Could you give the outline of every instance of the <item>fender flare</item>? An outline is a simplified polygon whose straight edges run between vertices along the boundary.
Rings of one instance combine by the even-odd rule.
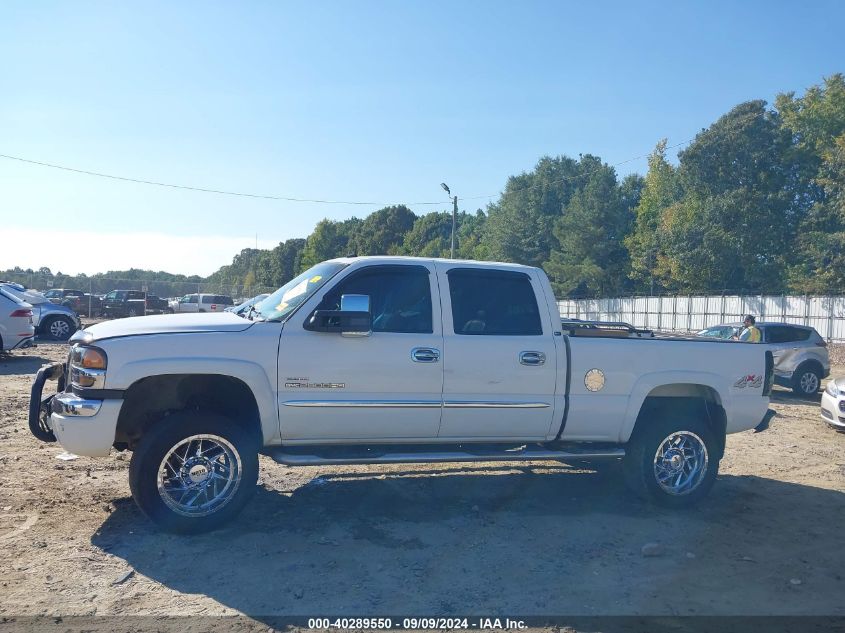
[[[226,376],[242,381],[252,392],[258,408],[263,438],[265,445],[280,437],[280,430],[278,414],[275,404],[276,400],[271,382],[261,366],[248,361],[217,357],[193,357],[189,359],[165,359],[151,358],[127,363],[119,368],[113,375],[110,370],[107,380],[110,389],[127,389],[142,379],[175,374],[190,375],[213,375]]]
[[[682,371],[673,370],[646,374],[640,377],[634,385],[628,401],[628,405],[620,431],[619,440],[623,444],[629,440],[644,402],[650,393],[658,387],[674,385],[694,385],[713,389],[718,396],[725,411],[726,416],[730,418],[731,407],[730,384],[727,378],[710,372]]]

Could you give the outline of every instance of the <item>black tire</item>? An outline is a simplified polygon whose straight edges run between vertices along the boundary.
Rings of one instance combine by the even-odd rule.
[[[147,430],[133,453],[129,470],[130,490],[135,501],[144,514],[165,531],[179,533],[200,533],[216,529],[232,519],[238,514],[255,491],[258,477],[258,453],[260,440],[257,433],[248,431],[229,418],[213,413],[183,412],[168,416]],[[220,505],[206,514],[187,514],[174,509],[173,504],[177,502],[173,497],[159,490],[159,468],[165,468],[164,461],[173,448],[198,435],[209,436],[225,441],[237,457],[227,461],[231,469],[240,473],[239,479]],[[215,473],[214,465],[209,468],[197,461],[193,466],[189,465],[192,459],[202,460],[197,456],[187,457],[188,461],[182,461],[181,478],[175,472],[169,481],[190,485],[203,486],[193,481],[193,470],[199,467],[201,475]],[[182,457],[170,457],[177,465]],[[186,450],[192,450],[192,445],[186,445]]]
[[[665,408],[654,413],[655,417],[641,415],[626,449],[623,467],[626,483],[631,490],[642,497],[667,507],[676,508],[692,506],[707,495],[715,482],[721,456],[721,446],[715,434],[706,421],[693,411],[680,406],[677,410],[669,411]],[[672,435],[694,446],[704,445],[704,462],[698,476],[694,477],[688,490],[680,490],[674,493],[664,488],[658,480],[657,452]],[[687,462],[681,458],[681,475],[692,461]],[[667,483],[671,487],[672,481],[671,476]],[[664,475],[669,471],[663,470]]]
[[[793,374],[792,383],[792,389],[795,394],[807,397],[816,396],[821,385],[821,373],[818,368],[814,363],[804,363],[798,367]]]
[[[133,317],[138,316],[138,312],[136,308],[132,307],[130,307],[127,312],[128,317]]]
[[[48,316],[41,325],[40,329],[43,336],[48,339],[61,341],[68,340],[77,328],[70,318],[63,316]]]

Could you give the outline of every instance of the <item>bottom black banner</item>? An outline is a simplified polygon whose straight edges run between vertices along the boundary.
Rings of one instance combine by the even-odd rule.
[[[0,632],[67,633],[170,633],[214,633],[218,632],[267,633],[271,631],[362,631],[425,630],[518,631],[540,630],[560,633],[817,633],[833,631],[845,633],[845,616],[630,616],[447,616],[383,616],[361,617],[335,616],[110,616],[0,616]]]

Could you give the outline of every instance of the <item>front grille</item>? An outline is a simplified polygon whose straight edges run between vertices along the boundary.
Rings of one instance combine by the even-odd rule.
[[[845,400],[841,401],[839,401],[838,407],[841,412],[845,413]]]

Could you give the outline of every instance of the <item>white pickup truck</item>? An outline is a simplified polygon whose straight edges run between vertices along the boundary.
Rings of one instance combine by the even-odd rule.
[[[359,257],[326,261],[301,274],[241,317],[228,313],[128,318],[98,324],[76,333],[68,360],[41,368],[32,387],[29,426],[38,439],[60,442],[67,451],[88,456],[107,456],[112,447],[133,450],[129,474],[132,494],[143,512],[168,531],[197,532],[214,528],[238,513],[256,487],[259,452],[287,465],[538,460],[578,461],[621,458],[627,481],[634,491],[668,506],[688,506],[706,494],[715,481],[727,434],[754,428],[767,412],[773,376],[772,354],[753,344],[657,337],[620,325],[562,322],[549,281],[540,269],[510,264],[394,257]],[[58,394],[41,396],[47,379],[58,379]]]

